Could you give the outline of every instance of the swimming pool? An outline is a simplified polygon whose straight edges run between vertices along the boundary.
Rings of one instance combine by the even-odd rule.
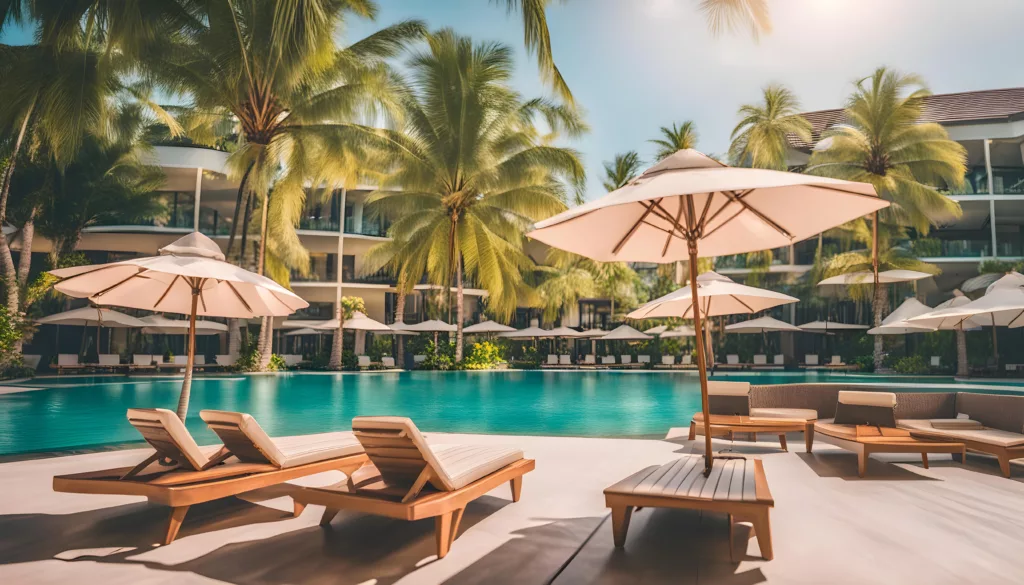
[[[495,371],[491,372],[415,372],[363,374],[301,373],[201,377],[194,379],[187,425],[200,444],[216,441],[196,413],[205,408],[250,412],[271,435],[291,435],[349,429],[354,415],[409,415],[424,431],[581,436],[663,436],[669,428],[684,425],[700,405],[697,376],[693,372],[585,371]],[[94,447],[140,441],[138,433],[126,422],[125,411],[132,407],[176,408],[181,378],[117,377],[72,377],[41,379],[23,385],[39,389],[0,395],[0,455]],[[760,384],[811,382],[884,383],[899,391],[928,390],[966,390],[992,392],[1022,392],[1023,385],[985,381],[985,387],[969,386],[949,378],[881,376],[820,372],[762,372],[718,374],[714,379],[745,380]]]

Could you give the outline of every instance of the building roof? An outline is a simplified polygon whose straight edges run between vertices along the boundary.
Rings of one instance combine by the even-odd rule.
[[[1024,87],[974,91],[933,95],[923,98],[923,107],[921,122],[933,122],[948,125],[988,122],[1003,122],[1024,118]],[[789,136],[790,145],[797,149],[808,150],[820,139],[822,132],[832,126],[842,123],[844,116],[844,109],[835,109],[806,112],[802,114],[812,125],[813,143],[807,144],[793,136]]]

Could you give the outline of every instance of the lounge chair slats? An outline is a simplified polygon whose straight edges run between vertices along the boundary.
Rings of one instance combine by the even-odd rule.
[[[756,487],[755,474],[756,466],[753,460],[747,460],[744,466],[744,473],[742,489],[742,494],[740,499],[745,500],[756,500]]]

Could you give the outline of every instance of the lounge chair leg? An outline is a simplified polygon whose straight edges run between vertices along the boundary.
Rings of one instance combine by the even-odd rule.
[[[927,453],[923,453],[921,454],[922,458],[922,461],[924,469],[929,469],[929,466],[928,457]]]
[[[293,499],[293,516],[298,517],[302,514],[307,504]]]
[[[866,475],[867,460],[868,456],[864,451],[860,451],[857,453],[858,459],[858,476],[862,478]]]
[[[807,453],[812,453],[813,444],[814,438],[814,433],[813,426],[808,426],[810,427],[805,428],[805,447]]]
[[[729,546],[729,554],[730,562],[735,562],[734,547],[734,526],[735,520],[732,514],[728,514],[729,534],[729,538],[728,542]]]
[[[328,527],[339,511],[338,509],[326,508],[320,521],[319,525],[322,527]]]
[[[449,543],[449,547],[453,544],[457,537],[460,524],[462,518],[464,514],[464,508],[459,508],[454,511],[451,526],[450,538]]]
[[[1011,476],[1010,459],[1008,455],[999,455],[998,458],[999,466],[1003,476],[1006,478],[1010,478]]]
[[[512,493],[512,502],[518,502],[521,496],[522,486],[523,477],[520,475],[510,480],[510,484]]]
[[[780,433],[779,436],[779,440],[780,446],[783,451],[788,452],[787,438],[785,434],[786,433]]]
[[[692,420],[690,424],[688,440],[692,441],[695,440],[696,436],[696,426],[695,424]]]
[[[753,525],[754,533],[757,538],[760,551],[763,558],[769,561],[773,559],[773,554],[772,537],[769,516],[769,511],[766,507],[765,509],[752,515],[749,519]]]
[[[612,509],[612,523],[614,546],[620,548],[624,547],[629,524],[633,508],[632,506],[614,506]]]
[[[171,544],[175,539],[178,533],[184,518],[190,506],[173,507],[171,513],[169,520],[166,534],[164,542],[165,546]]]
[[[442,559],[448,554],[451,543],[451,532],[453,516],[453,512],[449,512],[435,517],[435,537],[437,548],[437,553],[438,559]]]

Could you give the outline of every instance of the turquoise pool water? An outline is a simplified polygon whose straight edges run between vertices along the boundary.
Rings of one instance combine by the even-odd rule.
[[[424,431],[582,436],[662,436],[671,427],[684,425],[700,403],[696,374],[685,372],[591,372],[503,371],[499,372],[416,372],[365,374],[294,373],[265,376],[205,377],[194,379],[187,426],[201,444],[216,440],[196,414],[205,408],[250,412],[271,435],[291,435],[349,429],[352,417],[359,415],[409,415]],[[31,391],[0,395],[0,456],[37,451],[55,451],[139,441],[138,433],[126,422],[125,411],[132,407],[176,408],[181,378],[123,377],[69,377],[38,380],[27,385],[39,388]],[[885,377],[821,372],[768,372],[715,375],[715,379],[744,380],[760,384],[810,382],[883,383],[900,391],[931,390],[1024,391],[1022,384],[985,382],[985,388],[970,387],[948,378]]]

